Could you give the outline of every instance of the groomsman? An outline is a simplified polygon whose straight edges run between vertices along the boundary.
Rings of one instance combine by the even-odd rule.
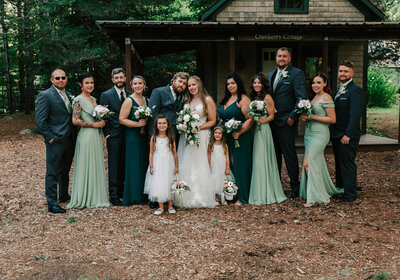
[[[126,90],[126,75],[124,69],[120,68],[116,68],[111,71],[111,76],[114,86],[110,89],[102,93],[100,99],[100,104],[107,107],[114,113],[108,121],[103,129],[103,132],[107,142],[109,181],[109,194],[111,203],[116,206],[121,206],[122,204],[120,199],[123,195],[125,172],[125,129],[119,122],[119,114],[123,101],[132,93]]]
[[[349,202],[354,201],[357,196],[356,182],[357,178],[357,167],[355,163],[356,154],[360,139],[361,134],[360,121],[362,113],[363,100],[362,89],[352,81],[354,74],[353,63],[349,61],[341,61],[338,70],[338,78],[340,82],[340,86],[334,98],[336,117],[336,123],[330,125],[330,130],[332,146],[335,158],[336,176],[336,186],[339,188],[344,188],[344,201]]]
[[[163,87],[160,87],[153,90],[149,102],[149,107],[152,108],[152,113],[153,117],[150,119],[149,128],[149,132],[151,136],[154,126],[154,121],[159,114],[163,114],[167,116],[172,124],[174,129],[175,137],[176,144],[178,144],[178,135],[175,124],[176,118],[176,113],[183,108],[183,104],[184,98],[184,94],[186,90],[189,77],[189,74],[182,72],[177,72],[173,77],[170,84]]]
[[[50,88],[39,93],[36,102],[36,122],[44,138],[46,149],[46,162],[45,191],[48,207],[48,211],[52,213],[64,213],[67,211],[59,206],[59,202],[66,202],[70,200],[70,196],[68,192],[70,168],[73,160],[75,140],[75,130],[72,123],[72,105],[71,100],[74,96],[65,90],[68,78],[64,71],[60,69],[55,69],[51,74],[50,80],[52,84]],[[57,197],[57,186],[58,188],[58,200]]]
[[[298,114],[294,111],[299,99],[308,99],[308,95],[306,89],[305,76],[302,70],[288,65],[291,61],[291,54],[287,48],[283,47],[277,50],[276,57],[277,68],[268,74],[268,79],[272,89],[271,95],[274,99],[276,111],[274,121],[270,123],[274,142],[275,150],[279,171],[281,174],[282,162],[282,153],[284,157],[290,181],[291,191],[291,198],[297,198],[299,195],[299,173],[298,160],[295,145],[295,138],[297,131]]]

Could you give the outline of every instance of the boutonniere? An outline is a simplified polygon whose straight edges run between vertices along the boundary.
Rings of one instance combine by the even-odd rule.
[[[284,78],[286,78],[290,76],[288,71],[284,70],[282,71],[281,71],[283,79]]]
[[[346,86],[344,86],[340,88],[338,92],[339,95],[341,95],[345,93],[346,91]]]
[[[71,103],[74,103],[76,98],[74,95],[71,95],[67,94],[68,98],[70,99]]]

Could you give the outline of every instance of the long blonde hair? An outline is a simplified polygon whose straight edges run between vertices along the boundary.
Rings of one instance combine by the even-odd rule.
[[[224,128],[221,126],[215,126],[210,136],[210,140],[208,146],[208,152],[210,155],[213,151],[213,148],[214,144],[216,141],[214,136],[214,132],[218,129],[220,129],[222,132],[222,136],[221,140],[224,151],[225,154],[227,151],[226,135],[225,132]]]
[[[204,115],[207,115],[208,111],[207,108],[207,104],[206,99],[209,95],[205,88],[204,88],[203,84],[201,80],[198,76],[194,75],[189,78],[188,83],[191,79],[195,80],[195,82],[198,86],[198,95],[203,105],[203,111]],[[194,98],[192,94],[190,94],[189,92],[188,97],[185,102],[186,103],[190,103],[193,99]]]

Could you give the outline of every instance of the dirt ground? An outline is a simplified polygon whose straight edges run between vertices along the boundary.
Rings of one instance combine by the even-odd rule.
[[[357,156],[359,191],[359,199],[352,203],[342,203],[334,197],[329,205],[304,208],[301,200],[288,200],[278,205],[260,206],[247,205],[239,206],[220,206],[215,209],[194,209],[178,211],[176,215],[164,214],[160,217],[153,216],[149,206],[113,207],[97,209],[70,210],[65,214],[48,214],[44,194],[45,148],[40,134],[20,135],[21,130],[35,127],[32,116],[18,116],[10,120],[0,120],[0,279],[400,279],[400,152],[361,153]],[[332,154],[326,156],[329,170],[334,178],[334,163]],[[286,192],[289,188],[287,176],[284,170],[283,186]]]

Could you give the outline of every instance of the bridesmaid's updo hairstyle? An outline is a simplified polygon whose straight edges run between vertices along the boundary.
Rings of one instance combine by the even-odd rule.
[[[82,87],[83,81],[87,78],[93,78],[93,76],[89,73],[85,72],[81,74],[80,74],[78,78],[78,82],[81,87]]]
[[[254,76],[251,82],[250,91],[250,96],[251,100],[264,100],[266,95],[269,94],[270,94],[270,88],[268,80],[266,76],[263,72],[260,72]],[[257,79],[260,81],[262,85],[262,89],[260,93],[257,93],[254,89],[253,84],[256,79]]]
[[[332,95],[332,91],[329,85],[329,81],[327,76],[325,73],[321,72],[316,72],[312,77],[310,81],[309,90],[309,97],[311,101],[316,95],[316,93],[312,90],[312,86],[313,80],[317,77],[318,77],[322,78],[323,82],[327,84],[324,88],[323,90],[330,95]]]
[[[238,104],[241,100],[242,94],[245,94],[246,96],[246,93],[243,82],[239,75],[235,72],[230,74],[226,77],[226,81],[230,80],[228,79],[233,79],[237,85],[237,98],[236,102],[238,102]],[[219,105],[224,106],[228,101],[231,96],[231,94],[228,89],[227,84],[226,82],[225,85],[225,95],[221,101]]]
[[[159,131],[157,126],[158,122],[158,120],[162,119],[166,119],[167,123],[167,129],[166,134],[169,142],[168,144],[170,148],[171,151],[173,151],[174,143],[174,138],[172,129],[170,121],[167,116],[163,114],[159,114],[156,118],[154,123],[154,127],[153,132],[152,139],[154,150],[156,146],[156,139],[159,134]]]

